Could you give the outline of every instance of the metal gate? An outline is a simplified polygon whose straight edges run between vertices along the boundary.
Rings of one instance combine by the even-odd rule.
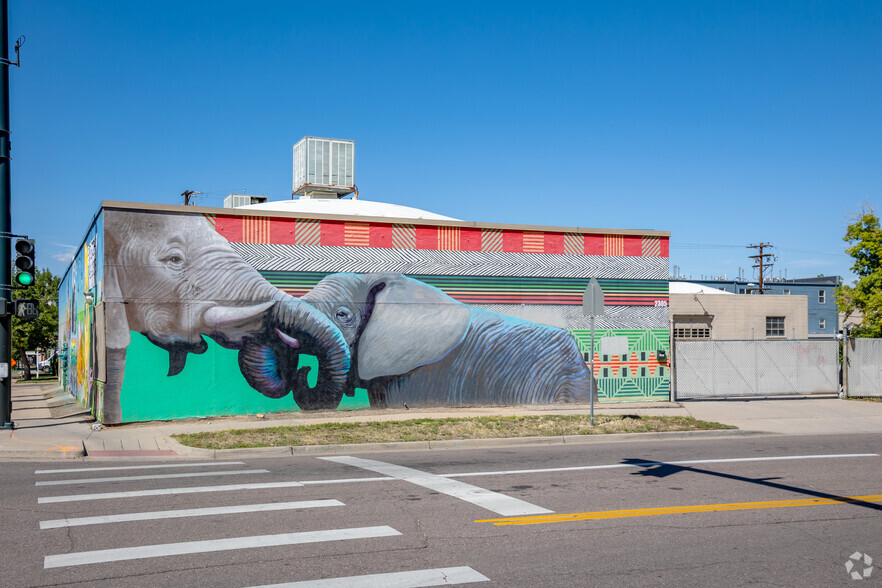
[[[882,339],[873,339],[857,338],[848,340],[847,390],[849,396],[861,397],[882,396]]]
[[[835,340],[707,340],[703,341],[675,341],[673,374],[675,399],[834,393],[839,392],[839,342]]]

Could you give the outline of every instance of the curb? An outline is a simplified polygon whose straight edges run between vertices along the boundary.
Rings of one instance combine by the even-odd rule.
[[[53,450],[0,450],[0,461],[11,460],[50,461],[64,461],[76,459],[81,459],[85,457],[85,452],[83,448],[71,450],[66,452]]]
[[[723,430],[659,432],[535,437],[399,442],[334,445],[293,446],[257,448],[207,449],[185,446],[171,439],[179,456],[211,459],[242,458],[246,457],[263,458],[295,456],[328,455],[399,451],[427,451],[488,448],[519,446],[540,446],[585,444],[611,442],[627,442],[651,440],[684,440],[705,437],[714,437],[719,438],[771,435],[775,433],[734,429]]]

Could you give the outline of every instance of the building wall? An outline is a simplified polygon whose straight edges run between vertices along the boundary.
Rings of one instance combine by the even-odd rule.
[[[204,208],[105,203],[108,379],[104,410],[107,422],[297,410],[301,408],[362,408],[370,406],[545,403],[589,399],[590,321],[582,313],[582,295],[590,276],[596,277],[606,292],[606,315],[596,318],[595,352],[603,336],[625,336],[629,353],[609,359],[595,353],[595,371],[601,400],[668,399],[668,236],[664,232],[604,231],[417,220],[397,223],[389,219],[341,218]],[[320,326],[320,333],[298,331],[303,319]],[[345,354],[336,345],[345,340]]]
[[[807,312],[808,302],[806,296],[794,296],[697,294],[686,293],[670,295],[670,312],[674,329],[680,322],[699,323],[701,317],[708,317],[711,328],[711,339],[765,339],[769,338],[802,339],[808,338]],[[766,320],[768,316],[784,317],[784,337],[766,337]]]
[[[835,299],[835,288],[839,280],[838,276],[825,276],[825,277],[769,282],[765,284],[767,294],[774,295],[783,295],[806,296],[808,302],[807,311],[807,319],[808,337],[829,338],[835,337],[839,330],[838,311]],[[716,288],[732,293],[743,294],[748,286],[747,282],[731,280],[687,280],[691,282]],[[820,291],[824,293],[823,297],[819,296]]]
[[[96,345],[100,339],[96,332],[96,311],[103,299],[103,215],[99,212],[91,224],[84,238],[59,286],[59,330],[58,334],[59,364],[59,376],[65,389],[75,397],[80,405],[92,409],[99,419],[101,415],[103,385],[97,378],[100,359]],[[87,303],[87,292],[92,299]]]

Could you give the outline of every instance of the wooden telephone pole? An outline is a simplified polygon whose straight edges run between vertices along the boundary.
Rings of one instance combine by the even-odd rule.
[[[191,201],[195,202],[195,196],[202,193],[201,192],[189,190],[186,190],[181,193],[181,195],[184,199],[184,205],[190,205]]]
[[[749,245],[746,248],[758,249],[758,255],[747,256],[755,261],[753,268],[758,269],[758,280],[759,284],[757,289],[759,294],[764,294],[765,271],[773,267],[773,262],[767,260],[776,257],[770,253],[764,253],[764,249],[774,247],[771,243],[762,243]],[[748,288],[748,292],[754,289]]]

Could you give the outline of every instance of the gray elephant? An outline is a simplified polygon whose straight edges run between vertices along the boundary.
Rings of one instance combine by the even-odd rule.
[[[349,350],[338,328],[312,307],[272,286],[240,257],[203,216],[108,211],[105,215],[105,278],[107,379],[104,395],[104,422],[121,422],[120,393],[124,378],[126,349],[130,342],[130,331],[138,332],[169,353],[169,377],[178,374],[184,367],[188,354],[207,351],[206,335],[225,348],[239,350],[238,363],[248,384],[268,397],[279,398],[291,392],[301,409],[336,408],[342,398],[350,366]],[[297,368],[300,352],[318,357],[318,381],[312,388],[307,383],[308,368]]]
[[[534,404],[588,401],[591,376],[573,338],[564,330],[532,323],[459,303],[435,287],[396,273],[359,274],[340,273],[327,276],[300,299],[324,312],[340,329],[351,349],[352,365],[348,387],[366,387],[372,406],[503,404]]]

